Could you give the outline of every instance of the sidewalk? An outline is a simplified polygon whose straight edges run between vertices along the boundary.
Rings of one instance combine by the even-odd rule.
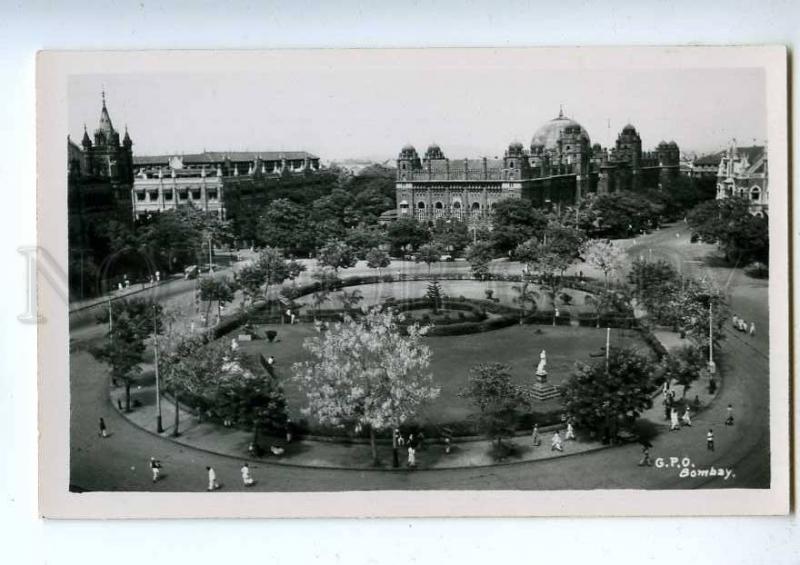
[[[270,454],[260,458],[252,458],[247,451],[254,434],[235,428],[227,428],[214,423],[202,422],[182,408],[180,412],[179,437],[173,437],[174,404],[166,399],[161,401],[163,433],[157,434],[156,427],[154,386],[143,386],[132,390],[132,400],[138,400],[142,405],[129,413],[119,412],[132,424],[175,443],[200,450],[245,460],[291,466],[338,469],[373,469],[370,443],[352,443],[303,439],[285,445],[286,451],[281,457]],[[429,437],[423,449],[417,451],[417,469],[448,469],[485,466],[550,459],[599,450],[608,447],[597,441],[563,441],[564,452],[550,451],[552,431],[541,431],[541,445],[534,448],[528,435],[505,441],[518,447],[518,454],[503,461],[494,461],[489,454],[490,444],[487,439],[459,442],[453,442],[450,455],[445,453],[443,444],[433,442]],[[392,449],[389,443],[379,443],[378,451],[382,469],[392,470]],[[117,398],[124,400],[124,388],[115,386],[111,391],[111,400],[116,409]],[[405,449],[400,448],[400,469],[407,469]]]

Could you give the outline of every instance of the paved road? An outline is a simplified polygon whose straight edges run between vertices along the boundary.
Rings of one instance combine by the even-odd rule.
[[[729,280],[733,310],[747,319],[755,321],[760,330],[754,339],[731,335],[725,345],[721,368],[725,373],[725,385],[714,406],[697,417],[693,428],[674,433],[664,432],[654,440],[653,457],[689,457],[696,468],[731,467],[735,475],[727,481],[717,478],[679,478],[679,468],[638,468],[639,446],[633,445],[554,460],[489,467],[408,472],[364,471],[342,471],[326,469],[301,469],[263,463],[252,468],[257,484],[251,489],[269,491],[308,491],[397,489],[540,489],[751,487],[767,487],[769,482],[768,352],[766,283],[745,278],[737,271],[695,263],[708,249],[703,246],[690,246],[680,227],[666,229],[628,243],[631,255],[646,253],[675,260],[694,273],[702,270],[722,281]],[[137,428],[120,416],[109,404],[107,372],[85,352],[79,352],[71,358],[72,430],[71,484],[82,489],[97,490],[202,491],[206,486],[204,466],[213,465],[226,490],[242,490],[238,471],[241,461],[180,446]],[[103,336],[104,327],[93,324],[73,331],[74,344],[80,349]],[[152,455],[164,461],[164,480],[152,485],[146,463]],[[96,422],[103,415],[113,435],[104,441],[97,437]],[[726,404],[734,404],[737,420],[734,427],[723,426]],[[705,433],[710,426],[715,429],[717,448],[713,453],[705,449]]]

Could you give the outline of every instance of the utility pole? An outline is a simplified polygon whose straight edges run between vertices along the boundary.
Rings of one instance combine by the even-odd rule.
[[[160,385],[159,358],[159,353],[157,337],[157,309],[156,304],[153,304],[153,332],[154,354],[156,393],[156,425],[158,433],[163,433],[161,406]]]
[[[108,327],[109,335],[112,335],[113,327],[112,306],[111,298],[109,295],[108,302]]]
[[[607,327],[606,342],[606,352],[605,350],[606,356],[606,376],[608,377],[610,373],[610,327]]]
[[[208,240],[209,258],[209,273],[213,273],[212,251],[212,239],[210,235],[209,236]]]
[[[713,375],[716,369],[714,360],[713,359],[713,306],[711,300],[709,300],[709,358],[708,367],[709,373]]]

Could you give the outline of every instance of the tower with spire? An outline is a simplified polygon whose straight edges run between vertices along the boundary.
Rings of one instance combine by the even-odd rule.
[[[83,173],[87,175],[99,179],[106,179],[118,183],[130,184],[133,180],[133,164],[132,147],[133,143],[126,128],[124,137],[121,143],[119,133],[114,127],[107,107],[105,90],[101,94],[101,110],[98,125],[91,139],[85,126],[81,144],[84,155]]]

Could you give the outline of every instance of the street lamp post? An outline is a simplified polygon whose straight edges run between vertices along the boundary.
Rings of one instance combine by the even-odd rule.
[[[713,302],[709,301],[709,354],[708,369],[710,374],[715,374],[716,368],[715,363],[713,359],[713,308],[712,303]]]
[[[159,358],[159,352],[157,338],[157,318],[156,314],[157,310],[155,303],[153,306],[153,331],[154,353],[155,374],[156,390],[156,427],[158,433],[163,433],[161,406],[160,385]]]

